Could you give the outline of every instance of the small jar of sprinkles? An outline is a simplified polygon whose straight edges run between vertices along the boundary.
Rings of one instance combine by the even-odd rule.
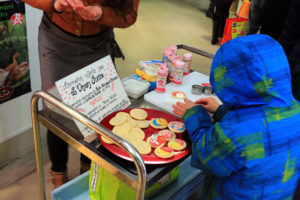
[[[183,74],[184,70],[184,67],[185,63],[181,61],[177,61],[175,65],[175,67],[173,73],[173,83],[176,85],[178,85],[182,83]]]
[[[192,54],[190,53],[185,53],[183,57],[183,60],[185,64],[184,71],[184,75],[190,74],[189,73],[191,68]]]

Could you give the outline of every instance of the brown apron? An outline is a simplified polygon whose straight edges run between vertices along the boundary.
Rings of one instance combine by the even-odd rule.
[[[124,59],[122,52],[114,38],[113,28],[110,28],[98,35],[85,37],[78,37],[64,31],[52,22],[50,20],[44,12],[39,29],[39,35],[38,39],[39,45],[40,70],[42,83],[42,90],[45,90],[52,86],[55,82],[76,71],[108,55],[110,55],[113,61],[116,58],[122,57]]]

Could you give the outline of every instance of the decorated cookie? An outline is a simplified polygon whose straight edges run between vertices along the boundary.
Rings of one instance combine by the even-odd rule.
[[[168,141],[169,141],[176,138],[176,134],[175,133],[170,131],[171,130],[165,129],[160,131],[159,131],[158,135],[162,136]]]
[[[186,148],[186,142],[183,140],[179,139],[176,139],[172,140],[168,142],[168,147],[172,148],[174,150],[184,150],[182,149]]]
[[[149,126],[149,121],[147,120],[136,120],[137,127],[142,128],[148,128]]]
[[[123,116],[117,116],[113,117],[111,120],[110,118],[109,124],[113,126],[121,125],[122,124],[126,121],[127,121],[127,117]]]
[[[147,138],[147,141],[152,147],[156,148],[164,146],[166,142],[166,139],[162,136],[157,135],[159,134],[153,134],[153,135]]]
[[[154,128],[159,129],[163,129],[167,127],[168,126],[168,122],[163,118],[153,118],[150,123],[150,127],[151,126]]]
[[[185,131],[185,127],[184,123],[177,121],[171,121],[170,123],[169,121],[168,127],[172,132],[179,133],[183,133]]]
[[[159,147],[161,148],[156,148],[154,151],[155,155],[160,158],[170,158],[174,156],[174,153],[172,149],[168,147]]]
[[[185,99],[186,98],[186,94],[184,92],[178,91],[174,91],[176,92],[172,92],[172,97],[178,99]]]
[[[137,109],[132,109],[130,112],[130,116],[135,119],[140,120],[145,120],[147,118],[148,114],[145,110],[136,108]]]

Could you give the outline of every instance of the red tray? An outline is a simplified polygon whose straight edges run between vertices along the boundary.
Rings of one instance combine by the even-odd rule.
[[[153,147],[151,153],[146,155],[142,155],[145,164],[164,164],[168,163],[173,162],[186,156],[191,150],[191,143],[188,135],[185,130],[185,132],[180,134],[176,134],[176,138],[181,139],[182,139],[187,142],[187,146],[184,150],[180,151],[175,151],[175,155],[171,158],[167,159],[163,159],[156,156],[155,156],[154,152],[154,148]],[[183,121],[172,115],[168,113],[152,109],[142,108],[141,109],[145,110],[148,114],[147,120],[151,120],[153,118],[163,118],[167,120],[168,122],[173,121],[178,121],[183,122]],[[122,158],[127,160],[132,161],[132,159],[127,152],[120,148],[114,144],[108,144],[102,141],[101,137],[102,136],[98,135],[100,141],[105,148],[114,154]],[[121,110],[113,113],[104,118],[100,123],[103,126],[109,129],[110,131],[114,127],[109,124],[109,120],[115,116],[118,112],[125,112],[129,113],[132,108],[129,109]],[[144,141],[146,141],[148,137],[155,133],[159,133],[157,132],[161,131],[150,126],[149,127],[145,129],[141,129],[145,132],[145,136]]]

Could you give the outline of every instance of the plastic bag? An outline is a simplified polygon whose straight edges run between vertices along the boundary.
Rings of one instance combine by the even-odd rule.
[[[238,17],[248,19],[249,13],[249,11],[251,3],[249,0],[243,0],[242,4],[237,14]]]
[[[246,32],[248,25],[248,19],[242,18],[236,17],[238,18],[230,18],[226,19],[226,22],[224,30],[223,36],[220,41],[220,44],[224,44],[226,42],[230,40],[238,37],[243,36],[247,33]]]
[[[89,181],[89,198],[92,200],[134,200],[136,197],[136,191],[114,176],[99,166],[93,161],[92,161],[91,165]],[[161,192],[161,189],[174,182],[178,179],[179,175],[180,167],[179,165],[174,168],[167,174],[145,191],[145,197],[150,198]]]
[[[101,167],[99,167],[96,163],[92,162],[90,171],[89,188],[89,195],[90,199],[95,200],[120,200],[118,199],[127,200],[131,200],[135,199],[136,193],[133,189],[105,170]]]

